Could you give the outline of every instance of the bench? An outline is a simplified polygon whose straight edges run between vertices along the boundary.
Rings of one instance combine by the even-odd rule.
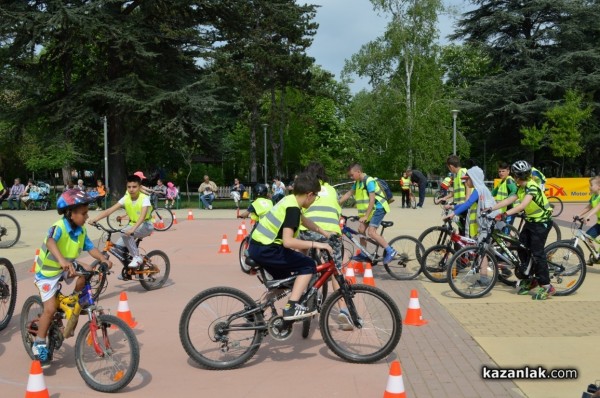
[[[219,186],[217,187],[217,191],[215,194],[215,201],[218,200],[233,200],[233,199],[231,195],[231,186]],[[199,208],[202,209],[204,208],[201,200],[201,196],[202,196],[199,192],[198,196],[199,204]],[[249,196],[247,197],[251,197],[251,187],[246,187],[246,192],[247,192]],[[241,199],[240,202],[240,207],[244,200],[250,200],[248,199]]]

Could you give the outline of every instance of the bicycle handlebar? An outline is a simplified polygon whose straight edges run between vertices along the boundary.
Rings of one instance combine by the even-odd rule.
[[[578,229],[582,229],[584,224],[585,224],[587,220],[583,218],[576,215],[574,216],[573,217],[573,222],[575,223],[579,223],[579,225]]]
[[[102,230],[105,232],[109,233],[113,233],[120,232],[120,230],[112,229],[107,228],[103,225],[98,222],[90,224],[100,230]]]
[[[97,269],[94,269],[90,271],[86,270],[80,263],[75,260],[72,263],[75,269],[75,276],[83,276],[89,278],[95,275],[99,274],[103,274],[105,275],[110,273],[110,271],[107,262],[102,262],[98,265]]]

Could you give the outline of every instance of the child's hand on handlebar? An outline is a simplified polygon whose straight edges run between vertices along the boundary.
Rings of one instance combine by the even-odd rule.
[[[314,247],[322,250],[327,250],[330,255],[333,255],[333,250],[331,246],[329,244],[321,242],[316,242],[312,245],[314,245]]]

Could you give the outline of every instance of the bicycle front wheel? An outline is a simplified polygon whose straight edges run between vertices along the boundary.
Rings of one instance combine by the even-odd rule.
[[[448,230],[448,228],[441,226],[435,226],[428,228],[422,232],[418,239],[421,243],[425,250],[435,245],[447,245],[450,239],[451,235],[451,231]]]
[[[555,196],[549,196],[551,197],[547,197],[549,203],[552,209],[552,215],[553,217],[557,217],[562,213],[564,205],[561,199]]]
[[[250,237],[246,236],[242,241],[240,244],[239,253],[239,261],[242,272],[247,273],[245,274],[250,274],[251,268],[251,267],[246,264],[247,251],[249,247]]]
[[[208,369],[230,369],[238,367],[245,363],[256,353],[262,341],[263,331],[260,327],[264,325],[262,312],[257,312],[244,316],[239,315],[256,308],[256,302],[245,293],[237,289],[226,287],[216,287],[204,291],[195,296],[185,307],[181,316],[179,324],[179,333],[181,342],[186,352],[191,359]]]
[[[8,325],[14,312],[17,294],[17,284],[16,273],[13,265],[7,258],[0,258],[0,330],[5,329]]]
[[[13,217],[7,214],[0,214],[0,248],[8,248],[13,246],[17,243],[19,239],[21,234],[21,230],[20,225],[17,220]]]
[[[101,294],[106,290],[108,283],[107,277],[102,273],[97,273],[92,276],[90,280],[90,285],[93,299],[96,303],[98,301]],[[96,260],[90,265],[94,270],[100,263],[100,261]]]
[[[479,247],[465,247],[458,250],[451,259],[448,267],[447,274],[448,281],[450,286],[455,293],[464,298],[479,298],[491,291],[498,279],[497,265],[494,255],[486,250],[482,255]]]
[[[544,250],[548,265],[551,283],[555,287],[556,291],[555,296],[562,296],[574,293],[580,287],[584,280],[586,275],[586,266],[584,258],[579,250],[565,242],[556,242],[547,246]]]
[[[411,236],[398,236],[389,241],[389,244],[397,253],[396,257],[391,260],[388,264],[384,264],[384,267],[389,274],[396,279],[401,280],[410,280],[415,278],[421,273],[421,259],[424,252],[423,245],[415,238]]]
[[[139,364],[139,344],[133,331],[124,321],[115,316],[102,314],[97,316],[95,320],[97,324],[92,328],[91,322],[87,322],[81,329],[76,339],[75,350],[76,365],[80,374],[88,386],[97,391],[110,393],[118,391],[127,386],[136,374]]]
[[[107,217],[107,223],[109,227],[113,230],[119,231],[126,227],[129,223],[129,219],[124,209],[119,209],[111,214],[111,215]]]
[[[438,245],[428,248],[423,255],[421,263],[422,267],[422,271],[428,279],[429,279],[433,282],[440,283],[448,281],[447,276],[447,271],[448,263],[456,251],[452,248],[447,246]]]
[[[339,357],[350,362],[361,363],[372,363],[388,356],[396,347],[400,339],[402,331],[402,319],[399,309],[391,297],[386,293],[375,287],[360,284],[356,284],[349,287],[350,293],[346,298],[342,293],[341,289],[331,294],[324,304],[320,316],[320,327],[323,338],[327,346]],[[350,317],[340,311],[343,308]]]
[[[171,210],[167,208],[154,208],[151,214],[152,220],[155,230],[160,232],[170,229],[173,224],[173,214]]]
[[[20,318],[20,326],[22,341],[26,351],[31,359],[35,359],[32,351],[32,347],[37,333],[38,327],[37,323],[43,312],[43,304],[39,295],[35,295],[27,298],[23,305]]]
[[[144,272],[141,275],[140,283],[143,288],[149,291],[158,289],[162,287],[168,279],[170,272],[170,261],[167,255],[163,251],[157,250],[152,250],[144,256],[143,269]]]

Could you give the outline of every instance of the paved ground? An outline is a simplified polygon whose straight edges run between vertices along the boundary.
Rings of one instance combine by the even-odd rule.
[[[140,370],[131,384],[120,394],[129,397],[156,396],[164,394],[183,396],[202,394],[242,397],[271,396],[283,390],[288,397],[321,396],[361,397],[381,396],[385,389],[390,361],[399,358],[408,397],[560,397],[579,396],[589,383],[600,378],[596,363],[600,353],[597,341],[600,328],[600,300],[593,290],[600,280],[600,270],[588,267],[588,276],[582,288],[573,296],[556,298],[543,302],[536,302],[498,285],[487,297],[475,300],[459,299],[446,284],[434,284],[421,276],[415,281],[403,282],[390,279],[382,268],[375,268],[376,284],[394,297],[404,316],[407,308],[411,289],[417,289],[424,318],[430,322],[422,327],[404,326],[401,340],[394,354],[384,361],[371,365],[355,365],[344,362],[328,351],[317,329],[304,341],[298,332],[287,342],[279,342],[266,338],[256,356],[242,369],[218,372],[203,370],[188,359],[179,342],[178,321],[183,307],[199,290],[218,285],[235,286],[258,298],[263,289],[256,278],[244,275],[238,270],[235,237],[239,223],[232,211],[194,211],[195,221],[186,221],[187,209],[177,212],[180,223],[171,230],[155,234],[142,243],[146,250],[161,249],[168,253],[172,264],[170,280],[162,290],[147,292],[136,282],[122,283],[113,276],[101,303],[116,312],[120,291],[127,291],[131,312],[139,323],[135,331],[142,348]],[[18,265],[19,288],[16,313],[9,327],[0,333],[0,389],[5,397],[22,395],[25,390],[30,362],[23,349],[18,328],[20,309],[26,297],[36,293],[29,271],[33,255],[49,225],[57,218],[55,212],[13,212],[22,224],[22,240],[15,248],[0,250],[0,254]],[[44,375],[51,397],[96,397],[102,395],[89,389],[78,375],[73,359],[72,340],[67,340],[62,355]],[[481,378],[482,365],[504,367],[543,366],[547,368],[578,368],[580,379],[572,381],[486,381]],[[424,210],[406,210],[394,208],[390,218],[397,224],[385,234],[389,237],[402,234],[418,235],[426,227],[439,224],[439,209],[429,203]],[[217,254],[223,233],[228,235],[232,254]],[[564,220],[580,205],[571,205],[566,209]],[[571,236],[566,223],[562,234]]]

